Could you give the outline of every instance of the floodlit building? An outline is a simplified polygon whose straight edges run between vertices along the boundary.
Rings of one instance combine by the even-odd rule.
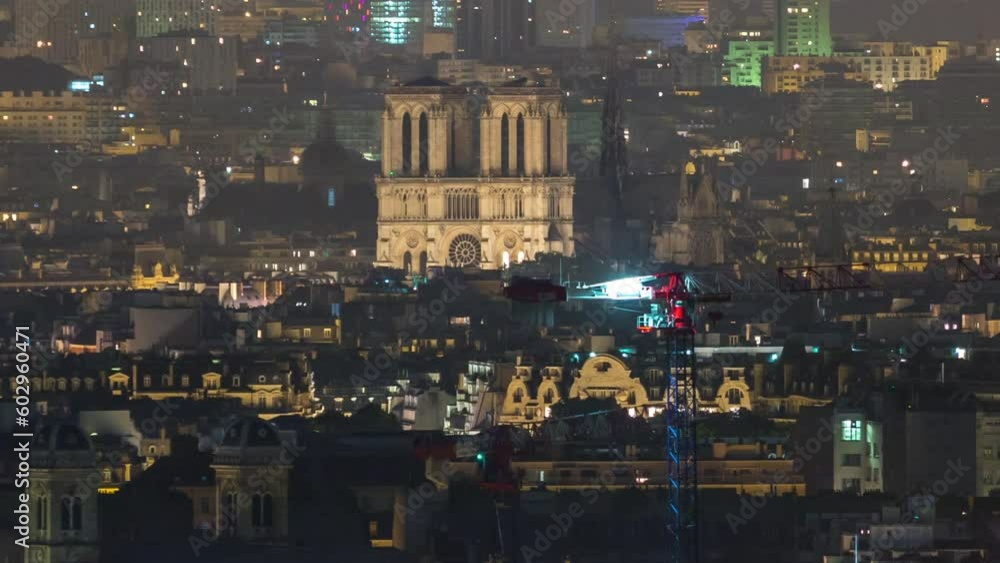
[[[146,38],[177,31],[191,31],[200,30],[210,34],[214,32],[215,19],[218,14],[218,9],[213,2],[206,0],[137,0],[136,9],[136,33],[138,38]]]
[[[87,485],[95,471],[98,458],[91,442],[78,426],[66,423],[52,423],[35,430],[31,448],[31,477],[29,493],[31,501],[31,518],[29,543],[32,555],[31,560],[43,563],[55,563],[67,561],[94,563],[98,562],[98,504],[100,495]]]
[[[774,42],[770,40],[752,39],[747,39],[742,41],[730,41],[727,53],[724,57],[726,72],[723,80],[732,86],[745,87],[762,87],[763,61],[765,57],[772,57],[774,53]]]
[[[88,135],[97,131],[89,131],[87,126],[89,104],[83,95],[70,92],[0,92],[0,139],[7,141],[45,143],[74,143],[87,139]]]
[[[464,267],[496,270],[545,252],[573,256],[573,178],[568,175],[566,142],[567,118],[562,95],[559,89],[519,82],[496,88],[483,97],[471,97],[466,90],[432,79],[423,79],[388,91],[383,122],[382,176],[376,180],[379,205],[376,265],[422,274],[429,267]]]
[[[859,494],[883,490],[882,459],[883,436],[881,422],[872,419],[862,410],[843,410],[837,409],[831,420],[834,431],[833,444],[833,490],[840,492],[853,492]]]
[[[830,56],[833,52],[830,25],[831,0],[781,0],[777,8],[775,37],[776,43],[775,53],[779,55],[796,56]]]

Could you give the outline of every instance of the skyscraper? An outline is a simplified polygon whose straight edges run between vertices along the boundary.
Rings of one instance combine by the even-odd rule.
[[[91,35],[115,32],[125,32],[130,30],[137,11],[137,5],[136,0],[82,0],[81,35]]]
[[[428,28],[455,29],[455,11],[454,0],[371,0],[371,32],[373,40],[379,43],[394,45],[406,45],[415,46],[422,41],[424,30]]]
[[[776,17],[775,54],[779,56],[832,56],[832,43],[830,25],[831,0],[779,0]]]
[[[545,47],[588,48],[592,46],[597,18],[597,2],[585,2],[563,15],[564,8],[559,7],[563,0],[535,0],[535,25],[537,32],[537,46]]]
[[[709,0],[656,0],[656,12],[663,14],[700,15],[707,16],[709,9]]]
[[[52,62],[74,62],[78,52],[78,40],[81,30],[81,6],[79,0],[60,1],[44,6],[36,0],[16,0],[14,7],[15,36],[13,41],[21,52],[31,54]]]
[[[214,34],[214,27],[216,11],[213,3],[207,0],[137,0],[136,11],[136,28],[137,36],[141,38],[152,37],[165,33],[176,31],[182,31],[203,30],[210,34]]]
[[[430,0],[431,8],[431,19],[430,26],[439,29],[455,29],[455,0]]]
[[[424,24],[424,8],[425,0],[373,0],[371,4],[371,34],[374,41],[381,44],[397,45],[416,44],[421,40]]]
[[[487,60],[501,60],[524,52],[534,45],[535,33],[535,3],[530,0],[458,0],[456,10],[457,27],[456,32],[457,54],[459,58],[469,58]]]

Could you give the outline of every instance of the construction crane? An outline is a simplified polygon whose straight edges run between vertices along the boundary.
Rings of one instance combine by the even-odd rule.
[[[624,278],[597,284],[580,286],[569,290],[568,299],[628,301],[645,303],[649,306],[636,317],[636,328],[644,337],[658,364],[665,368],[665,447],[669,491],[667,519],[670,559],[675,563],[697,563],[699,556],[698,525],[698,470],[696,419],[698,412],[694,342],[696,308],[699,303],[730,302],[735,295],[771,294],[777,292],[817,292],[870,289],[872,269],[868,264],[855,265],[809,266],[778,270],[774,283],[761,277],[733,278],[717,272],[708,273],[672,272]]]
[[[543,280],[522,281],[505,294],[513,300],[529,302],[591,300],[641,304],[636,311],[636,329],[646,340],[658,364],[664,367],[666,437],[665,442],[669,489],[667,514],[670,560],[675,563],[698,563],[697,435],[695,423],[698,413],[694,343],[697,323],[696,318],[698,304],[729,302],[736,297],[752,298],[767,295],[802,293],[827,293],[884,289],[876,277],[877,271],[869,263],[858,264],[810,265],[778,269],[773,280],[759,275],[729,276],[720,272],[670,272],[616,279],[606,282],[568,287],[565,294],[553,290],[551,283]],[[1000,256],[958,257],[953,269],[956,282],[983,281],[1000,281]]]

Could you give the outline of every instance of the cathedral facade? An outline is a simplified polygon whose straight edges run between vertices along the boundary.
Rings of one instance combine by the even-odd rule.
[[[534,257],[538,253],[574,254],[573,229],[573,196],[575,183],[567,168],[567,115],[560,89],[516,83],[493,89],[484,96],[472,96],[466,88],[426,79],[391,89],[385,96],[382,175],[376,179],[378,202],[378,233],[375,265],[423,275],[429,267],[458,267],[496,270]]]

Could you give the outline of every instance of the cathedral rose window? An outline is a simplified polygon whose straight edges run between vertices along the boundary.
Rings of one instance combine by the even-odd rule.
[[[458,266],[471,266],[479,263],[481,254],[481,248],[479,240],[475,237],[469,234],[460,234],[453,239],[449,247],[449,258],[452,263]]]

